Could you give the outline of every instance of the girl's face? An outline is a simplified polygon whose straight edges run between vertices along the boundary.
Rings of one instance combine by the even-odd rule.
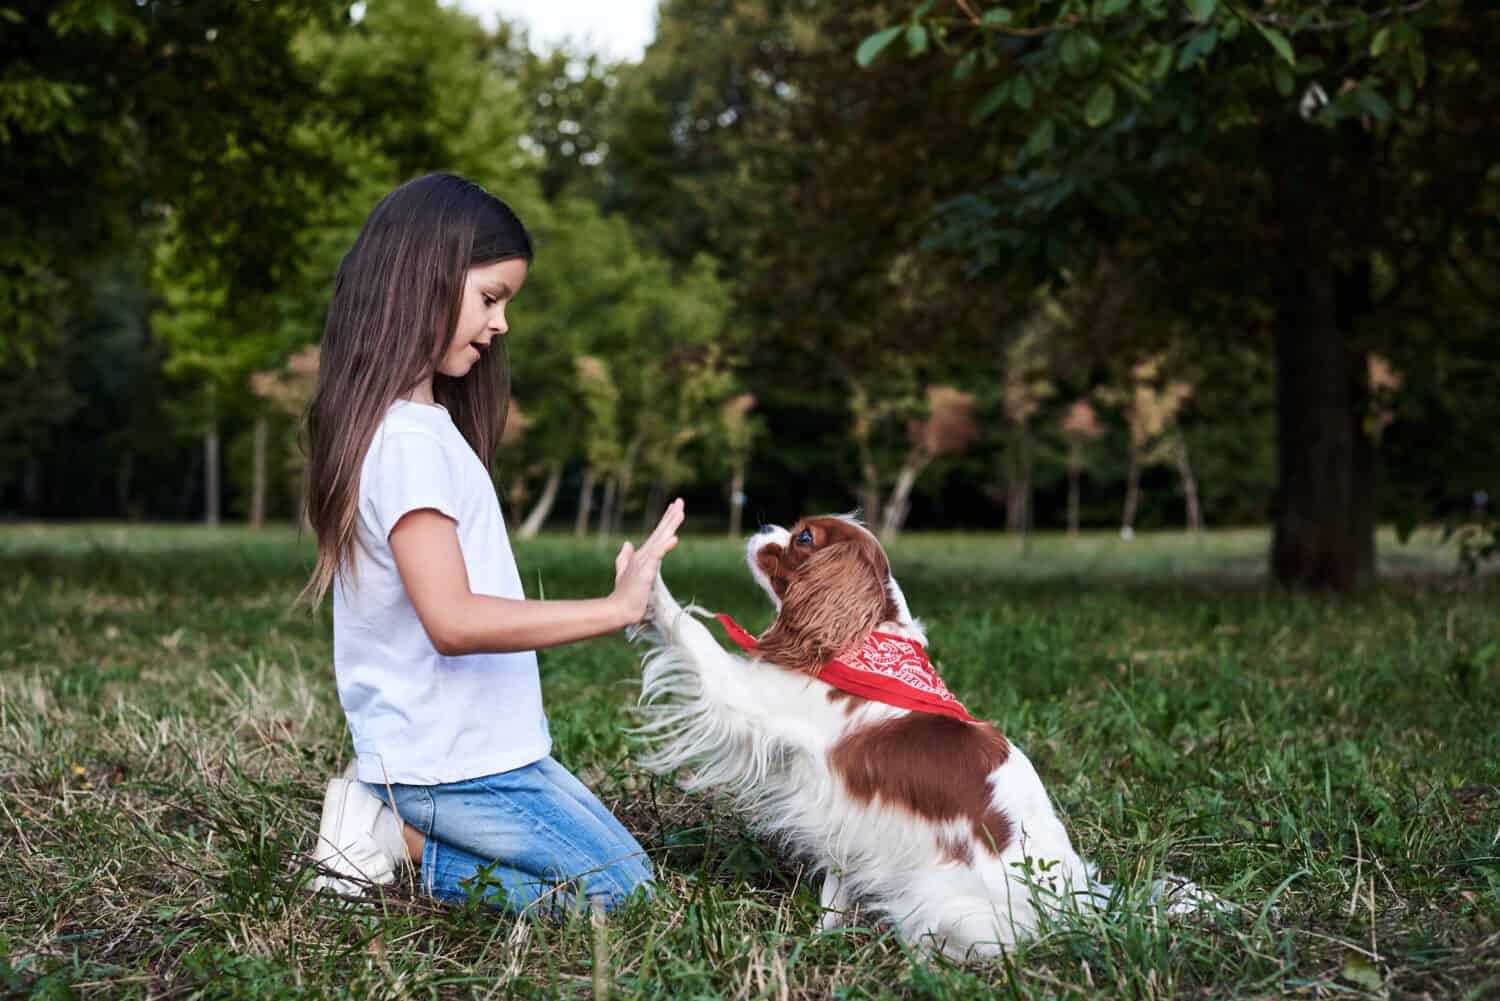
[[[516,296],[526,279],[529,266],[524,257],[495,262],[470,268],[466,274],[459,319],[454,333],[443,356],[437,366],[437,372],[455,378],[463,378],[490,347],[494,337],[506,335],[508,328],[505,313],[506,304]]]

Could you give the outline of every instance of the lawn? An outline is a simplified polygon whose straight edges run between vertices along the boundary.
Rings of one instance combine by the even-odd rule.
[[[1382,545],[1386,583],[1358,597],[1329,600],[1279,592],[1263,582],[1263,533],[1037,539],[1024,549],[1003,536],[911,536],[891,548],[893,563],[951,689],[977,714],[993,719],[1033,759],[1079,847],[1136,905],[1048,933],[994,965],[952,965],[906,951],[880,926],[819,934],[816,888],[709,799],[689,798],[634,766],[629,734],[640,652],[616,637],[542,654],[543,679],[558,758],[592,784],[654,855],[659,896],[594,928],[586,918],[561,926],[428,903],[404,886],[351,907],[308,893],[304,855],[315,833],[324,780],[345,763],[348,746],[332,678],[329,613],[291,610],[312,550],[288,531],[110,526],[0,526],[0,995],[135,997],[658,997],[663,998],[1500,997],[1500,581],[1457,577],[1435,540]],[[689,537],[666,565],[673,591],[762,629],[770,610],[743,570],[737,542]],[[556,598],[601,594],[609,583],[612,549],[555,537],[517,547],[528,591]],[[1165,869],[1194,879],[1238,905],[1224,914],[1170,922],[1140,903],[1147,879]]]

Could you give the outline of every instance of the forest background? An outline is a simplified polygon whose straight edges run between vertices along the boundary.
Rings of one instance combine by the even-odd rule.
[[[302,503],[297,421],[316,374],[316,347],[336,265],[374,201],[399,182],[434,168],[468,175],[511,202],[537,234],[537,258],[510,334],[515,403],[496,478],[517,531],[634,532],[671,493],[685,493],[698,525],[738,533],[746,522],[857,508],[889,536],[907,527],[1011,530],[1273,524],[1270,570],[1283,581],[1348,588],[1373,574],[1376,523],[1467,525],[1470,557],[1493,551],[1490,497],[1500,483],[1500,245],[1500,85],[1483,60],[1500,40],[1500,16],[1489,4],[1431,0],[1383,5],[1141,0],[840,4],[785,0],[665,0],[654,41],[637,64],[578,49],[535,50],[515,23],[493,25],[433,2],[71,0],[36,10],[0,7],[0,518],[291,521]]]

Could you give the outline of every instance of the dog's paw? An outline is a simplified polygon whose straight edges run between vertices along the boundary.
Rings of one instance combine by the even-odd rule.
[[[849,915],[842,911],[825,910],[822,914],[819,924],[820,931],[827,932],[851,926],[852,921]]]
[[[1160,882],[1158,892],[1154,895],[1165,905],[1166,913],[1170,916],[1176,917],[1208,912],[1227,912],[1233,909],[1230,903],[1217,895],[1200,887],[1192,881],[1176,876],[1169,876]]]

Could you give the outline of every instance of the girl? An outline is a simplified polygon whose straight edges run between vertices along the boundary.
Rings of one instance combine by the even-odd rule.
[[[405,184],[376,205],[338,272],[324,332],[317,391],[307,413],[309,512],[320,551],[304,596],[315,602],[334,587],[334,657],[339,695],[353,740],[356,761],[327,787],[315,860],[324,871],[314,886],[355,893],[363,882],[391,882],[399,865],[419,863],[424,890],[440,899],[461,900],[474,889],[492,903],[517,909],[583,894],[610,909],[650,880],[651,869],[638,843],[583,785],[552,759],[534,650],[618,631],[642,619],[660,561],[676,544],[684,504],[675,500],[639,551],[626,542],[615,559],[616,587],[606,599],[528,602],[525,598],[488,468],[509,406],[505,309],[525,283],[533,250],[526,229],[507,205],[470,181],[436,173]]]

